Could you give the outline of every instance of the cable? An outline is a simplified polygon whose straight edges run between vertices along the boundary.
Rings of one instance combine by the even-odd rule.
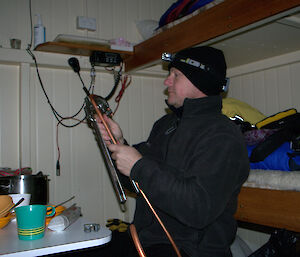
[[[32,15],[31,0],[29,0],[29,5],[30,21],[30,26],[31,24],[30,28],[31,26],[30,32],[31,30],[30,37],[30,43],[28,45],[27,49],[31,49],[32,44],[33,40],[33,28]]]
[[[36,58],[34,54],[33,54],[31,50],[33,33],[32,32],[32,11],[31,0],[29,0],[30,17],[31,29],[31,41],[26,50],[33,60],[35,65],[38,78],[40,85],[45,96],[50,107],[52,112],[53,112],[54,116],[59,123],[65,127],[71,128],[76,126],[80,124],[82,122],[78,122],[76,123],[71,125],[67,125],[61,122],[62,120],[69,119],[76,117],[82,110],[84,106],[84,102],[78,111],[75,114],[68,117],[64,117],[57,112],[53,106],[47,94],[45,89],[41,78],[40,75]],[[83,83],[82,79],[80,77],[81,82]],[[82,119],[82,120],[83,121],[85,118]]]
[[[33,170],[29,167],[25,167],[23,168],[11,171],[10,169],[6,170],[7,169],[0,170],[0,176],[7,176],[18,175],[22,175],[22,173],[25,169],[29,169],[31,171]]]
[[[56,130],[56,141],[57,151],[58,155],[56,165],[56,175],[59,176],[60,176],[60,156],[61,156],[59,144],[58,135],[58,130],[59,124],[63,124],[60,122],[64,119],[61,119],[58,123],[57,121]],[[87,122],[83,121],[87,118],[85,117],[84,119],[80,120],[79,120],[75,118],[66,117],[65,119],[71,119],[76,120],[79,122],[76,124],[85,123]]]
[[[131,83],[131,76],[129,75],[125,75],[122,79],[122,85],[118,95],[115,99],[115,102],[117,102],[117,105],[113,113],[113,115],[115,114],[119,106],[121,99],[122,98],[124,93],[127,88]],[[129,77],[129,81],[127,83],[127,81]]]
[[[111,91],[108,95],[108,96],[105,97],[106,102],[107,101],[113,96],[120,81],[122,76],[122,72],[123,64],[121,63],[119,71],[116,71],[114,66],[111,70],[110,70],[106,68],[106,70],[111,71],[113,72],[114,80],[114,86]]]
[[[54,116],[59,123],[65,127],[70,128],[74,127],[80,124],[82,122],[78,122],[76,123],[71,125],[67,125],[61,122],[61,120],[70,119],[71,119],[77,116],[82,110],[84,106],[84,102],[78,111],[73,115],[68,117],[64,117],[57,112],[53,106],[47,94],[42,81],[40,75],[36,58],[30,49],[27,49],[27,52],[30,54],[33,59],[35,64],[36,70],[40,85],[44,94],[51,109],[54,115]],[[81,78],[82,84],[83,82]],[[82,120],[83,121],[85,118],[82,119]]]
[[[54,116],[57,121],[56,138],[57,147],[58,153],[58,157],[56,165],[56,173],[59,177],[60,173],[60,150],[58,142],[58,127],[60,124],[65,127],[68,128],[72,128],[77,126],[82,123],[86,119],[86,115],[80,120],[76,118],[75,118],[83,109],[85,104],[83,103],[79,110],[74,114],[70,116],[66,117],[64,117],[58,113],[52,104],[49,98],[45,89],[40,75],[38,66],[36,58],[32,51],[31,51],[33,39],[33,32],[32,11],[32,5],[31,0],[29,0],[29,11],[31,32],[30,41],[26,49],[27,53],[31,56],[34,62],[38,78],[40,85],[49,105]],[[88,90],[90,91],[90,89],[94,90],[95,73],[91,74],[92,80],[90,86]],[[68,120],[71,119],[78,121],[72,125],[68,125],[62,122],[64,120]],[[79,75],[81,83],[84,84],[84,83],[80,75]]]

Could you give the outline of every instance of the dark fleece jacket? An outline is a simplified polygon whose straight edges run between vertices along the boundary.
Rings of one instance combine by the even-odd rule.
[[[131,178],[136,181],[147,196],[179,248],[184,250],[190,257],[204,256],[215,257],[231,256],[230,246],[235,236],[237,227],[234,217],[237,205],[237,198],[241,187],[249,173],[249,164],[246,146],[242,134],[236,125],[221,113],[222,101],[220,96],[209,96],[204,98],[194,99],[185,99],[183,107],[175,113],[167,114],[156,122],[147,141],[134,146],[144,156],[134,166],[131,171]],[[137,198],[134,222],[142,245],[146,247],[154,244],[169,243],[167,237],[142,197]]]

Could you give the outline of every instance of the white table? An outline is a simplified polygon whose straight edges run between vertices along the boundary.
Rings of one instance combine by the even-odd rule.
[[[18,240],[16,219],[12,221],[7,226],[0,230],[0,256],[18,257],[17,256],[23,257],[28,256],[39,256],[56,253],[98,246],[108,243],[111,239],[111,231],[105,227],[101,227],[99,231],[84,232],[84,224],[91,223],[80,217],[79,219],[63,231],[59,232],[46,229],[44,238],[30,241]]]

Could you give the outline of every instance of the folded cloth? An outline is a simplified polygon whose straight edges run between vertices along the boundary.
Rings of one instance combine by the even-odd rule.
[[[258,144],[262,142],[271,135],[275,133],[278,130],[274,129],[253,129],[244,132],[244,135],[247,145],[253,145]]]
[[[227,97],[222,99],[222,113],[227,116],[229,117],[233,117],[237,115],[243,118],[243,120],[248,122],[251,124],[255,124],[261,120],[266,118],[266,116],[260,112],[260,111],[248,104],[234,98]]]

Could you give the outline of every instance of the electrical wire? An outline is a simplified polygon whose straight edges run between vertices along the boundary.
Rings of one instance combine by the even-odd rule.
[[[58,134],[59,136],[58,129],[58,128],[61,123],[62,119],[58,122],[57,121],[56,130],[56,143],[57,151],[58,157],[57,155],[56,170],[56,175],[59,176],[60,176],[60,160],[61,154],[60,150],[59,141]],[[70,119],[77,120],[79,124],[82,123],[88,123],[83,120],[87,119],[85,118],[81,120],[75,118],[67,117],[64,119]]]
[[[125,91],[127,88],[131,83],[131,76],[129,75],[124,75],[126,76],[122,77],[121,82],[122,80],[122,85],[120,90],[119,93],[115,99],[115,101],[117,104],[113,113],[113,115],[115,114],[119,106],[121,100]],[[127,81],[128,79],[129,77],[129,81]]]
[[[32,20],[32,11],[31,0],[29,0],[30,21],[31,29],[31,40],[29,45],[28,43],[28,46],[26,50],[33,60],[35,65],[38,78],[39,82],[43,92],[52,111],[57,121],[62,125],[66,127],[71,128],[76,126],[80,124],[82,122],[78,122],[72,125],[67,125],[61,122],[61,120],[70,119],[76,117],[82,110],[84,106],[84,102],[78,111],[75,114],[68,117],[64,117],[57,112],[53,106],[47,94],[45,89],[40,75],[38,66],[36,58],[32,51],[31,52],[33,34],[32,27],[33,27]],[[83,83],[81,76],[80,78],[81,82]],[[83,121],[85,118],[81,120]]]
[[[121,63],[119,71],[116,71],[114,66],[112,69],[105,68],[107,69],[105,70],[112,71],[114,78],[114,86],[111,91],[104,99],[107,101],[113,96],[121,79],[122,75],[123,63]]]
[[[22,174],[23,170],[28,169],[31,171],[32,169],[29,167],[25,167],[23,168],[11,171],[10,168],[8,173],[7,170],[3,169],[5,170],[0,170],[0,176],[13,176]]]
[[[70,116],[65,117],[59,114],[54,107],[51,102],[44,87],[39,71],[37,60],[35,56],[31,50],[32,46],[33,38],[33,32],[32,11],[32,4],[31,0],[29,0],[29,5],[30,27],[31,34],[30,38],[30,42],[27,47],[26,50],[29,55],[30,55],[34,62],[39,82],[44,95],[56,120],[57,120],[56,139],[57,146],[58,152],[58,157],[56,165],[56,171],[58,176],[60,173],[60,150],[58,142],[58,126],[61,125],[68,128],[72,128],[77,126],[82,123],[86,118],[86,114],[81,120],[76,118],[81,112],[85,106],[84,102],[76,113]],[[94,90],[95,72],[94,68],[91,73],[92,78],[90,86],[88,90]],[[65,120],[71,120],[70,119],[78,121],[72,125],[68,125],[62,122]],[[81,74],[78,74],[81,82],[84,86],[84,83],[80,75]]]
[[[32,15],[31,0],[29,0],[29,7],[30,25],[31,25],[30,28],[31,33],[30,34],[30,43],[28,45],[27,49],[31,49],[32,44],[33,40],[33,28]]]

